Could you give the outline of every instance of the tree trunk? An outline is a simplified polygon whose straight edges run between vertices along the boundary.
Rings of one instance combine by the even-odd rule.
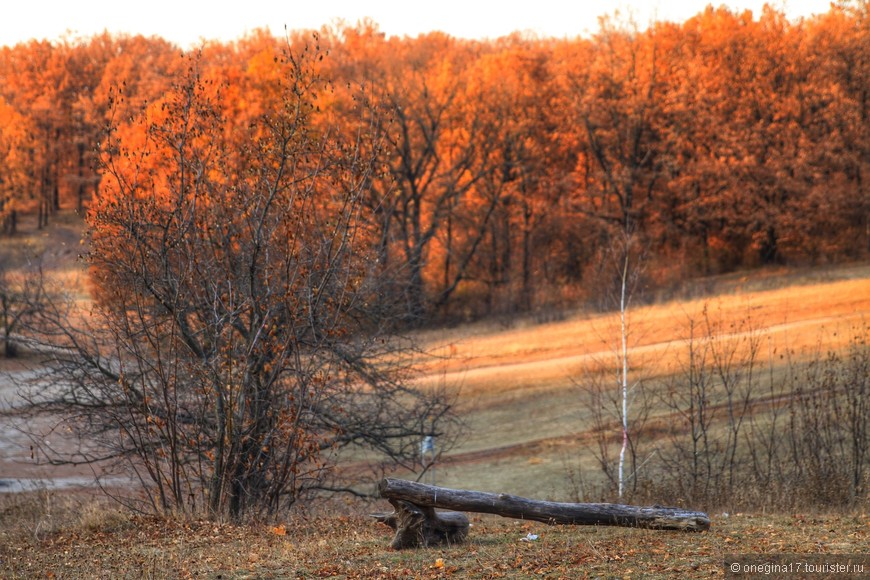
[[[393,520],[397,533],[393,543],[396,549],[418,545],[430,545],[418,530],[443,526],[433,508],[439,508],[469,512],[489,513],[506,517],[543,522],[548,524],[621,526],[663,530],[700,531],[710,529],[710,519],[706,513],[659,506],[643,507],[601,503],[565,503],[527,499],[511,495],[452,489],[407,481],[387,478],[382,480],[379,486],[380,494],[398,508]],[[401,504],[410,504],[410,511],[416,518],[406,517],[413,526],[403,526]],[[457,542],[464,538],[464,534],[457,534],[448,541]],[[379,520],[389,524],[386,519],[390,516],[384,516]],[[411,542],[415,538],[419,538],[417,543]]]

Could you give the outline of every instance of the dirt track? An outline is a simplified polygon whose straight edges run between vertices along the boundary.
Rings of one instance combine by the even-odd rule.
[[[848,329],[855,325],[870,324],[870,278],[767,291],[748,295],[714,298],[710,302],[698,301],[643,308],[630,314],[641,329],[634,340],[630,337],[630,355],[635,362],[654,372],[686,349],[690,318],[698,325],[705,304],[713,305],[714,324],[720,324],[716,336],[722,341],[739,341],[754,337],[763,339],[771,349],[802,351],[815,346],[821,341],[830,347],[848,339]],[[591,365],[608,364],[615,358],[614,348],[606,348],[608,319],[601,318],[578,318],[571,321],[470,338],[454,337],[448,348],[454,358],[433,364],[421,380],[422,384],[460,385],[466,394],[482,394],[493,388],[502,394],[513,389],[534,389],[534,385],[570,382]],[[803,308],[784,308],[781,303],[800,302],[803,296],[825,297],[823,304],[804,304]],[[695,328],[695,339],[703,339],[703,328]],[[771,351],[766,347],[759,353],[764,362]],[[507,353],[498,353],[500,342]],[[617,337],[611,333],[611,343]]]

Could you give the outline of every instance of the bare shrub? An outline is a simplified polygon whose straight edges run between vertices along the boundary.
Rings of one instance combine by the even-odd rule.
[[[702,321],[689,320],[685,354],[680,360],[678,370],[668,378],[659,390],[660,401],[671,419],[666,440],[657,450],[660,460],[659,485],[669,490],[669,494],[695,504],[725,503],[740,485],[745,461],[740,446],[751,409],[753,394],[759,390],[759,355],[760,336],[750,319],[740,322],[724,322],[716,319],[705,306]]]
[[[345,136],[316,114],[318,94],[330,88],[316,71],[322,56],[316,46],[275,55],[274,108],[240,123],[222,103],[223,86],[208,78],[195,56],[170,92],[132,123],[111,126],[103,160],[103,188],[88,217],[91,250],[87,257],[95,288],[96,303],[88,314],[58,303],[43,316],[41,340],[49,359],[24,394],[30,406],[20,412],[61,418],[58,426],[79,444],[66,448],[41,448],[40,452],[58,463],[88,463],[123,472],[141,485],[148,508],[159,512],[205,513],[214,518],[271,515],[326,489],[365,494],[363,465],[378,470],[416,466],[418,441],[425,435],[439,435],[442,451],[449,445],[453,400],[443,391],[413,389],[402,361],[412,344],[391,333],[391,312],[378,296],[385,273],[379,270],[363,215],[381,137],[367,107],[358,106],[355,132]],[[340,452],[358,449],[358,468],[348,474],[334,469]]]
[[[868,482],[870,478],[870,347],[868,343],[870,327],[866,326],[853,328],[849,346],[845,352],[831,351],[820,355],[803,369],[792,374],[792,395],[789,406],[789,420],[785,432],[789,454],[782,460],[788,463],[783,472],[783,489],[821,506],[852,507],[867,500]]]
[[[642,378],[634,381],[625,394],[628,398],[627,408],[630,414],[623,420],[623,394],[620,379],[614,371],[605,367],[587,373],[577,384],[582,399],[582,406],[588,431],[592,434],[591,452],[594,456],[604,480],[604,488],[599,490],[589,481],[584,483],[585,493],[592,493],[603,498],[620,497],[620,455],[624,439],[625,447],[625,471],[623,475],[622,489],[624,497],[631,497],[636,494],[643,479],[642,470],[650,459],[652,451],[643,435],[653,408],[650,392]],[[582,474],[571,470],[568,475],[575,490]]]
[[[805,363],[790,354],[769,352],[767,366],[761,363],[762,332],[753,327],[751,318],[722,325],[706,311],[702,322],[689,321],[685,353],[677,369],[655,388],[667,428],[640,486],[659,501],[732,509],[853,508],[867,503],[867,482],[870,475],[870,402],[870,352],[867,326],[853,329],[849,346],[843,350],[819,351]]]

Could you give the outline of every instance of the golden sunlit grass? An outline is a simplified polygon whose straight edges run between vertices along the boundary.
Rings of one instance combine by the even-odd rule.
[[[0,236],[0,257],[14,257],[18,267],[26,268],[38,265],[48,274],[53,288],[69,293],[78,300],[88,300],[88,284],[83,264],[78,258],[87,250],[83,244],[84,224],[82,218],[72,211],[66,210],[54,215],[49,226],[41,230],[37,229],[35,215],[23,213],[19,220],[18,233],[10,237]]]
[[[761,291],[742,292],[696,300],[635,308],[631,310],[630,346],[634,354],[657,361],[647,372],[666,371],[674,355],[681,350],[674,344],[689,337],[690,321],[694,321],[696,338],[701,335],[705,312],[723,333],[751,331],[763,337],[773,350],[791,349],[800,353],[819,344],[836,347],[847,341],[849,326],[861,323],[870,313],[870,266],[852,268],[847,274],[861,277],[857,279],[805,284]],[[494,390],[501,392],[514,388],[534,387],[571,378],[591,360],[611,360],[619,343],[616,315],[588,315],[581,313],[565,321],[541,325],[520,323],[516,329],[497,329],[441,331],[423,335],[432,345],[431,352],[438,358],[426,367],[427,380],[432,381],[457,381],[467,395]]]

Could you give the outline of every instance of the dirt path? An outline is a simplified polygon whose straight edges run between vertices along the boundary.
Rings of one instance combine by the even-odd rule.
[[[500,393],[513,389],[528,387],[531,382],[550,384],[553,380],[570,381],[577,378],[587,366],[612,361],[615,355],[614,350],[596,350],[571,354],[557,353],[550,358],[536,353],[531,360],[493,361],[475,365],[473,361],[467,361],[468,367],[457,370],[438,370],[425,374],[420,380],[421,385],[445,384],[452,385],[461,385],[465,392],[479,394],[481,390],[498,389]],[[825,337],[824,329],[847,328],[851,325],[866,322],[870,311],[856,311],[849,315],[825,316],[777,324],[765,328],[745,330],[718,335],[718,339],[724,341],[746,340],[753,336],[762,338],[767,341],[777,340],[786,346],[789,334],[797,334],[795,343],[802,346]],[[656,360],[657,366],[686,349],[691,340],[684,338],[658,341],[630,348],[629,356],[636,361]],[[760,362],[766,362],[768,351],[764,349],[760,354]],[[830,346],[835,341],[829,336],[825,343]],[[812,339],[808,343],[807,334]]]

